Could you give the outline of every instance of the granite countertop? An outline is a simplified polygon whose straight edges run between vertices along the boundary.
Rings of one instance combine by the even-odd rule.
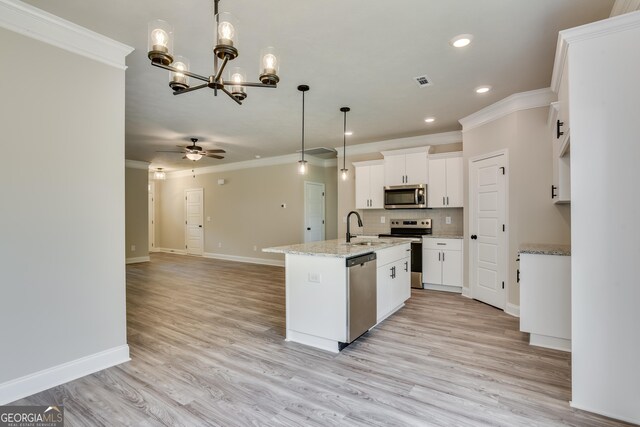
[[[303,255],[333,257],[346,258],[363,254],[404,244],[410,243],[410,239],[394,238],[377,238],[373,239],[359,238],[352,238],[351,244],[347,244],[344,239],[331,240],[314,242],[283,246],[266,248],[262,249],[263,252]],[[363,245],[353,244],[355,243],[368,243]]]
[[[566,256],[570,256],[571,252],[570,245],[548,244],[534,244],[526,243],[520,245],[519,254],[528,254],[549,255]]]
[[[448,239],[463,239],[463,235],[455,234],[433,234],[429,235],[426,235],[422,237],[429,238]]]

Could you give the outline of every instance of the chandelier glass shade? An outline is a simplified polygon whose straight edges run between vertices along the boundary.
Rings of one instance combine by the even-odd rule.
[[[148,23],[148,57],[151,61],[151,65],[171,71],[169,85],[173,91],[174,96],[205,88],[213,89],[216,96],[220,90],[240,105],[247,96],[246,87],[253,87],[276,88],[279,81],[279,71],[280,61],[273,46],[262,49],[260,55],[259,82],[247,82],[245,71],[237,72],[235,68],[230,70],[225,74],[225,68],[229,62],[238,57],[238,34],[239,22],[233,15],[227,12],[218,12],[218,4],[220,0],[213,0],[214,6],[213,24],[215,45],[213,49],[214,55],[214,75],[205,76],[194,73],[190,70],[189,60],[181,56],[175,56],[173,51],[174,35],[173,27],[167,22],[162,20],[155,20]],[[190,79],[204,82],[193,87],[190,83]]]
[[[202,154],[197,153],[193,152],[190,152],[185,155],[187,159],[194,161],[200,160],[203,157]]]
[[[157,168],[157,169],[154,173],[154,179],[157,180],[165,180],[166,178],[166,173],[161,169],[163,168]]]

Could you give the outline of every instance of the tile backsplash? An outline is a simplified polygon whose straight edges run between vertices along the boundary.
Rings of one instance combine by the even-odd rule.
[[[432,228],[433,234],[463,234],[463,208],[447,208],[445,209],[411,209],[389,210],[380,209],[362,210],[364,227],[362,233],[359,229],[356,233],[370,235],[384,234],[390,232],[390,221],[393,219],[407,219],[432,218]],[[451,217],[451,224],[446,224],[446,217]],[[381,224],[381,217],[385,217],[385,222]]]

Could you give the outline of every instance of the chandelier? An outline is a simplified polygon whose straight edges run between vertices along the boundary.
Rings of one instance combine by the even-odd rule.
[[[151,65],[171,71],[169,84],[175,96],[207,87],[214,90],[214,95],[217,96],[218,91],[222,91],[240,105],[247,96],[245,87],[253,87],[276,88],[279,81],[278,73],[279,69],[279,61],[272,46],[261,50],[259,83],[246,82],[246,73],[239,67],[230,68],[223,79],[223,74],[228,63],[237,57],[239,53],[237,48],[238,42],[237,19],[231,14],[226,12],[218,13],[218,6],[219,0],[214,0],[214,22],[216,43],[213,49],[215,55],[214,60],[214,74],[209,76],[198,75],[190,71],[189,62],[186,58],[173,55],[173,27],[164,20],[152,20],[148,25],[148,57],[151,61]],[[205,82],[195,86],[190,86],[189,78]]]

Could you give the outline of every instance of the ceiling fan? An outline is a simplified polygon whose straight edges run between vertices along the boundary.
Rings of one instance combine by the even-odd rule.
[[[182,159],[188,159],[194,161],[200,160],[203,157],[209,157],[223,160],[224,156],[217,155],[220,153],[225,153],[226,151],[221,149],[203,150],[201,146],[196,145],[198,138],[190,138],[193,144],[186,146],[177,145],[177,147],[183,149],[180,151],[158,151],[156,152],[169,153],[181,153],[186,155]]]

